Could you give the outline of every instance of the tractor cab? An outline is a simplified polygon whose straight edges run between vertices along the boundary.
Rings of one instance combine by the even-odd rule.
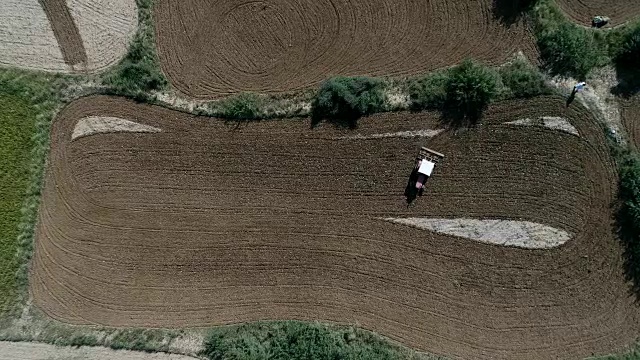
[[[611,21],[609,17],[603,16],[594,16],[592,20],[592,27],[599,28],[600,28],[606,25]]]
[[[422,147],[416,159],[415,169],[414,170],[417,174],[415,188],[419,191],[419,195],[421,195],[424,189],[426,182],[431,175],[437,163],[443,159],[444,155],[440,153],[425,147]]]

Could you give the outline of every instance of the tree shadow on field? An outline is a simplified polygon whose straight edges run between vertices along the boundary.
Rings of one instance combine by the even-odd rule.
[[[503,24],[509,26],[513,25],[522,19],[528,11],[532,9],[537,0],[493,0],[492,7],[493,16]]]
[[[352,130],[357,128],[358,124],[358,120],[360,119],[360,115],[355,113],[351,114],[349,113],[344,115],[338,116],[326,116],[316,113],[312,113],[311,120],[311,128],[314,128],[324,121],[333,125],[338,128],[350,129]]]
[[[628,99],[639,93],[640,93],[640,69],[635,69],[620,65],[616,65],[616,71],[618,83],[613,89],[612,87],[611,93],[615,95],[623,98]]]
[[[575,99],[577,92],[577,91],[575,88],[568,97],[565,103],[566,108],[567,106],[568,108]]]
[[[485,109],[484,107],[468,108],[467,109],[458,107],[446,107],[442,109],[440,121],[442,125],[455,129],[462,128],[473,127],[482,119]]]
[[[631,286],[629,290],[630,294],[635,297],[635,302],[640,304],[640,235],[636,231],[633,222],[625,212],[623,206],[617,205],[615,211],[615,221],[617,234],[623,247],[624,271],[625,279],[630,282]]]

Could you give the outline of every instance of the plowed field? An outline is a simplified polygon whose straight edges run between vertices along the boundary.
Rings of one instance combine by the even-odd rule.
[[[535,59],[535,45],[528,31],[520,24],[507,28],[493,18],[491,0],[426,1],[404,0],[381,0],[365,1],[343,0],[303,0],[299,1],[277,0],[254,1],[244,0],[216,1],[192,0],[176,1],[162,0],[156,5],[155,13],[158,48],[163,70],[178,89],[192,97],[209,98],[241,91],[272,93],[308,88],[333,75],[399,76],[417,74],[454,64],[470,56],[493,64],[501,63],[520,49]]]
[[[636,0],[558,0],[557,2],[562,10],[573,20],[579,23],[590,26],[592,18],[597,15],[601,15],[610,17],[612,26],[619,25],[635,18],[640,17],[640,2]]]
[[[638,332],[640,319],[622,272],[621,250],[612,232],[610,207],[617,179],[601,131],[586,111],[564,107],[564,99],[546,98],[492,106],[482,127],[457,134],[447,131],[428,140],[428,145],[447,154],[423,197],[407,208],[403,193],[421,138],[390,137],[366,139],[366,135],[432,129],[439,123],[436,114],[386,114],[365,119],[354,133],[324,125],[312,130],[307,120],[265,121],[241,126],[108,97],[89,97],[72,103],[59,116],[52,127],[52,146],[42,204],[30,285],[36,304],[52,317],[69,323],[120,326],[180,327],[235,323],[267,319],[299,319],[356,323],[418,349],[468,359],[570,359],[617,350],[633,341]],[[491,245],[387,222],[382,217],[515,218],[548,225],[575,234],[566,244],[550,250],[528,250]],[[103,133],[70,140],[77,121],[89,116],[117,117],[162,129],[155,133]],[[571,120],[581,137],[545,127],[510,125],[503,122],[543,116],[560,116]]]

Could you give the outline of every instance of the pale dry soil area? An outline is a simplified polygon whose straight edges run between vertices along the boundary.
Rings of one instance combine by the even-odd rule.
[[[25,69],[67,72],[71,70],[65,62],[50,24],[44,11],[37,0],[1,0],[0,23],[0,66],[17,66]]]
[[[136,32],[138,23],[138,15],[135,0],[68,0],[67,5],[83,42],[87,57],[87,64],[66,64],[50,23],[38,0],[0,0],[0,66],[12,66],[25,69],[67,73],[80,71],[95,72],[103,70],[119,61],[126,55],[129,44]]]
[[[626,137],[622,123],[620,107],[616,98],[611,92],[611,89],[617,85],[616,73],[614,68],[610,66],[601,69],[597,69],[586,81],[587,85],[584,90],[576,94],[574,102],[577,101],[588,109],[600,121],[607,126],[610,133],[614,135],[618,142],[624,145],[626,142]],[[565,95],[568,98],[575,84],[579,81],[573,78],[555,77],[546,82],[551,86],[562,91]]]
[[[103,347],[60,347],[48,344],[27,342],[12,342],[0,341],[0,360],[106,360],[192,360],[197,359],[189,356],[163,353],[152,353],[124,350],[115,350]]]
[[[528,118],[520,119],[508,122],[506,124],[518,125],[533,126],[543,126],[555,130],[563,131],[574,135],[579,136],[579,132],[577,130],[567,119],[560,117],[546,116],[536,118]]]
[[[149,133],[160,132],[159,128],[116,117],[109,117],[91,116],[79,120],[75,127],[71,136],[72,140],[82,137],[102,133],[127,132]]]
[[[502,220],[494,219],[466,219],[462,218],[454,219],[428,218],[388,218],[385,220],[400,224],[412,226],[417,228],[470,239],[486,243],[524,248],[537,249],[552,248],[563,244],[571,238],[570,234],[565,231],[541,224],[527,221]]]

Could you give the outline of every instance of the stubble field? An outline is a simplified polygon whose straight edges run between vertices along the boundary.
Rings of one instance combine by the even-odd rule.
[[[67,73],[82,72],[99,72],[117,63],[125,56],[138,24],[138,11],[135,0],[3,0],[0,15],[0,65],[25,69]]]
[[[465,131],[445,131],[431,139],[376,135],[440,128],[437,113],[380,114],[363,120],[355,132],[324,125],[310,130],[309,119],[231,124],[110,97],[88,97],[72,103],[57,117],[52,129],[52,148],[46,177],[31,278],[31,290],[36,304],[52,317],[69,323],[117,326],[168,327],[206,326],[269,319],[295,319],[355,323],[417,349],[458,358],[503,359],[576,358],[618,350],[638,336],[638,310],[623,278],[621,250],[613,233],[611,205],[615,195],[616,176],[601,129],[584,109],[565,108],[563,99],[547,98],[498,104],[490,108],[482,126]],[[491,218],[524,220],[551,226],[574,234],[566,244],[549,250],[528,250],[486,244],[383,221],[388,217]],[[425,144],[446,154],[424,195],[408,208],[403,193],[418,148]],[[86,134],[71,140],[77,122],[88,117],[117,117],[161,131]],[[569,120],[580,135],[541,127],[504,124],[516,119],[558,115]]]

